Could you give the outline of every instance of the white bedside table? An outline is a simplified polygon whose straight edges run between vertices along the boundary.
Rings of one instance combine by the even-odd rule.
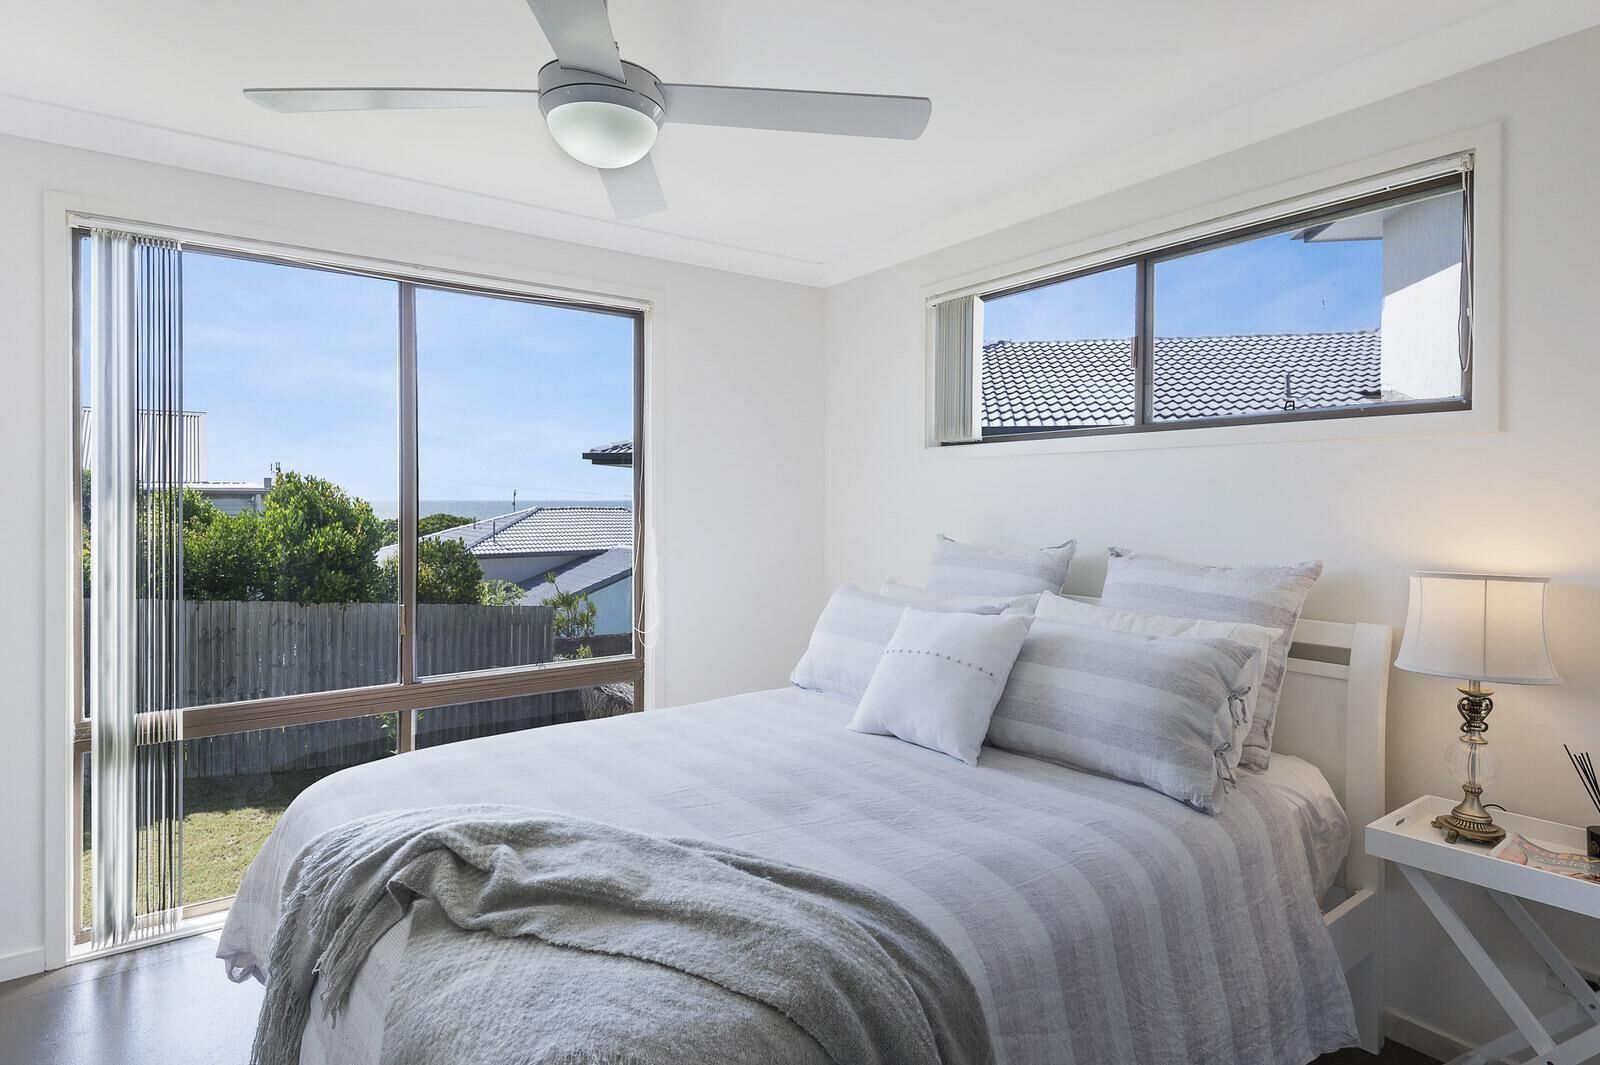
[[[1600,885],[1490,857],[1491,848],[1466,842],[1448,844],[1431,820],[1455,806],[1453,800],[1427,795],[1369,824],[1365,831],[1366,852],[1395,864],[1515,1024],[1512,1032],[1455,1060],[1449,1065],[1486,1065],[1531,1046],[1540,1065],[1576,1065],[1600,1054],[1600,998],[1526,910],[1520,900],[1532,900],[1600,920]],[[1454,909],[1437,891],[1432,877],[1444,877],[1483,887],[1576,1000],[1544,1017],[1537,1017]],[[1512,835],[1519,834],[1583,854],[1587,842],[1582,828],[1499,812],[1494,819]],[[1580,1025],[1577,1030],[1557,1043],[1557,1037]]]

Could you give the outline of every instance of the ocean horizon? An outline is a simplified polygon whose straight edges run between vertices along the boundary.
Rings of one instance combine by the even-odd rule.
[[[596,499],[568,500],[519,499],[513,504],[511,500],[457,499],[419,500],[419,517],[440,513],[462,516],[476,521],[503,515],[537,506],[572,507],[601,507],[632,506],[629,499]],[[375,514],[382,519],[398,518],[398,500],[369,500]]]

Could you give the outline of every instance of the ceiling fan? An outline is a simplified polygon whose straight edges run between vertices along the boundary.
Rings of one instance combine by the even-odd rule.
[[[648,155],[664,122],[911,140],[922,135],[931,114],[931,100],[918,97],[689,84],[664,84],[643,67],[621,60],[604,0],[526,0],[558,57],[539,71],[537,89],[487,88],[255,88],[243,90],[246,97],[267,109],[286,112],[540,106],[553,140],[571,157],[598,170],[617,218],[639,218],[665,209],[664,195]]]

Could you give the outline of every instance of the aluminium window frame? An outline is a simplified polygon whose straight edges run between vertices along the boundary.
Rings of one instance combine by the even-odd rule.
[[[72,499],[80,496],[83,337],[79,336],[80,237],[95,224],[177,239],[184,250],[283,266],[367,277],[396,283],[398,396],[397,449],[399,503],[400,625],[395,682],[182,708],[185,740],[392,713],[397,717],[397,755],[414,751],[416,712],[467,703],[568,691],[614,683],[631,684],[636,709],[643,709],[646,690],[645,604],[647,337],[653,307],[648,303],[448,271],[322,252],[294,246],[72,213],[65,231],[70,278],[69,311]],[[633,348],[633,499],[632,650],[630,654],[502,667],[462,673],[419,676],[415,671],[417,542],[419,500],[416,319],[417,290],[450,292],[623,317],[632,320]],[[68,610],[76,620],[69,648],[72,681],[69,687],[72,875],[69,886],[72,942],[81,947],[88,940],[82,910],[83,758],[91,749],[84,685],[83,588],[77,580]],[[185,923],[221,914],[232,901],[227,897],[183,905]],[[79,506],[68,529],[74,553],[83,533]]]
[[[1461,371],[1461,395],[1439,399],[1377,402],[1327,407],[1303,407],[1289,411],[1155,421],[1152,416],[1155,298],[1154,271],[1159,263],[1291,230],[1429,198],[1442,192],[1457,191],[1461,194],[1464,249],[1474,245],[1473,172],[1470,168],[1356,196],[1337,199],[1288,214],[1148,248],[1067,271],[973,294],[985,302],[1131,266],[1135,268],[1134,421],[1126,425],[1010,427],[983,431],[980,439],[938,445],[961,448],[979,444],[1140,434],[1211,428],[1471,411],[1474,372],[1472,303],[1473,263],[1469,254],[1464,259],[1459,307]]]

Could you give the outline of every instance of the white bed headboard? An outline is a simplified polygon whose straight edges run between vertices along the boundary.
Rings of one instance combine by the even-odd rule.
[[[1392,633],[1390,626],[1367,623],[1348,624],[1302,619],[1296,628],[1273,737],[1273,750],[1291,754],[1319,766],[1338,796],[1351,824],[1352,842],[1344,879],[1347,890],[1378,889],[1381,882],[1381,861],[1367,855],[1362,844],[1363,827],[1385,813],[1385,757],[1388,680],[1391,661]]]

